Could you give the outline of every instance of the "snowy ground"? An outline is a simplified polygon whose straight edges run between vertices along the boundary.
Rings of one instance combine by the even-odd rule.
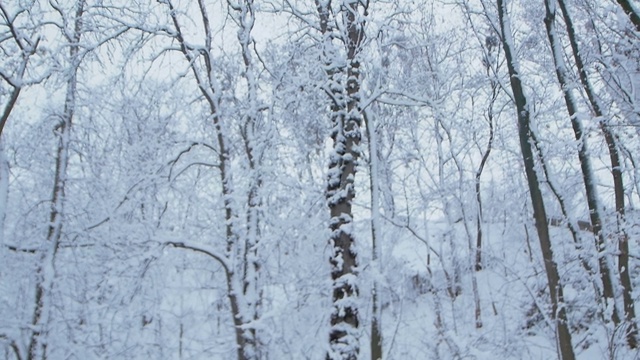
[[[393,259],[387,263],[387,283],[382,287],[386,290],[383,305],[384,343],[388,359],[557,359],[554,331],[549,319],[542,316],[536,307],[547,309],[545,275],[542,268],[535,232],[530,234],[531,258],[524,234],[499,223],[485,227],[485,269],[476,273],[481,307],[482,327],[476,328],[469,253],[462,243],[451,248],[452,239],[464,239],[466,235],[462,224],[455,224],[452,233],[444,223],[429,224],[428,236],[431,248],[441,253],[442,261],[422,243],[410,237],[404,237],[393,247]],[[640,359],[640,353],[619,344],[625,340],[618,334],[612,333],[610,324],[605,324],[592,316],[595,307],[588,281],[572,278],[578,271],[574,260],[561,266],[565,285],[566,299],[570,317],[574,348],[578,359]],[[553,240],[561,249],[556,251],[556,258],[563,259],[562,246],[572,246],[563,230],[554,229]],[[451,279],[459,276],[458,296],[452,296],[448,289],[447,275]],[[368,358],[368,348],[363,345],[362,358]],[[456,266],[460,268],[459,275],[455,275]],[[361,343],[368,341],[366,334]],[[430,254],[430,267],[426,264]]]

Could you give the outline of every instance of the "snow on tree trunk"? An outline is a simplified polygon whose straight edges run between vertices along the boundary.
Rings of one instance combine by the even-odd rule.
[[[255,127],[260,115],[261,107],[257,99],[258,85],[257,73],[252,55],[253,40],[251,32],[255,23],[255,8],[252,0],[245,0],[237,3],[229,2],[230,14],[238,25],[237,39],[240,45],[244,70],[243,75],[247,84],[246,100],[247,106],[242,115],[241,137],[243,141],[246,158],[250,181],[246,206],[244,207],[246,223],[240,225],[241,206],[235,203],[237,196],[234,191],[234,180],[232,176],[232,154],[229,149],[229,129],[222,120],[222,89],[216,78],[216,69],[214,61],[213,33],[206,5],[204,0],[198,0],[198,6],[205,36],[203,48],[196,51],[185,38],[176,10],[170,0],[166,2],[176,32],[174,36],[194,76],[200,91],[208,105],[216,136],[221,194],[224,204],[225,234],[226,247],[224,254],[209,252],[205,253],[224,265],[227,285],[227,297],[230,304],[236,342],[238,360],[249,360],[261,358],[257,329],[254,325],[260,316],[259,309],[261,298],[259,279],[260,263],[258,248],[260,236],[260,226],[259,215],[262,204],[259,191],[262,185],[260,173],[261,149],[255,141]],[[178,246],[197,251],[198,247],[182,245]],[[198,57],[203,57],[203,62],[195,61]]]
[[[327,354],[327,359],[356,360],[359,353],[358,272],[357,255],[353,230],[352,204],[355,197],[354,181],[361,152],[360,146],[363,117],[359,104],[360,98],[360,63],[358,57],[364,34],[364,16],[361,11],[366,12],[366,7],[358,1],[341,1],[337,15],[332,8],[330,0],[316,0],[323,40],[322,47],[325,71],[328,78],[328,93],[331,99],[331,137],[334,145],[329,158],[326,198],[330,211],[330,236],[329,243],[331,247],[330,263],[331,267],[333,309],[331,315],[331,325],[329,339],[330,348]],[[335,38],[341,38],[346,48],[341,49],[333,43]],[[332,21],[341,21],[343,25],[340,29],[334,28]]]
[[[259,111],[257,73],[253,60],[251,46],[253,42],[251,35],[255,22],[255,12],[253,0],[245,0],[233,7],[240,29],[237,34],[238,40],[241,46],[242,57],[245,68],[243,74],[247,83],[247,97],[248,109],[244,117],[242,133],[246,158],[249,166],[250,180],[247,202],[246,227],[242,257],[243,268],[242,277],[243,284],[242,288],[243,300],[246,307],[241,328],[245,344],[243,351],[243,359],[260,359],[260,347],[257,329],[248,325],[258,320],[260,316],[259,310],[261,294],[259,280],[260,262],[258,251],[260,232],[260,209],[262,205],[260,190],[262,186],[262,180],[260,171],[261,155],[261,148],[256,139],[256,130],[257,122],[260,117]]]
[[[13,17],[8,14],[5,8],[2,8],[2,14],[6,22],[4,25],[8,28],[14,42],[19,50],[20,60],[16,65],[13,76],[3,73],[2,79],[5,80],[12,89],[9,92],[7,101],[0,116],[0,138],[2,137],[5,126],[11,114],[15,107],[21,92],[25,83],[25,76],[29,62],[31,56],[35,54],[39,43],[39,38],[31,38],[17,28],[17,14]],[[0,244],[4,244],[4,224],[9,187],[9,166],[4,147],[4,141],[0,140]]]
[[[81,1],[76,4],[74,19],[74,25],[73,32],[66,37],[70,45],[69,49],[70,75],[66,83],[66,92],[63,112],[60,123],[56,127],[55,131],[58,138],[58,142],[55,159],[56,163],[49,221],[46,242],[40,249],[40,259],[36,269],[35,304],[31,324],[32,328],[27,351],[27,360],[47,359],[47,328],[49,324],[51,295],[55,274],[55,259],[62,233],[64,218],[65,191],[69,158],[69,148],[71,137],[71,130],[75,109],[76,97],[77,75],[81,60],[79,53],[79,43],[82,32],[82,18],[84,10],[85,2]]]

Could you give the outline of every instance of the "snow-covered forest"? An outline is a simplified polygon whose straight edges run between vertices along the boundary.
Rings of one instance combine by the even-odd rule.
[[[403,359],[640,359],[640,163],[640,2],[633,0],[0,0],[0,360],[97,359],[379,360]]]

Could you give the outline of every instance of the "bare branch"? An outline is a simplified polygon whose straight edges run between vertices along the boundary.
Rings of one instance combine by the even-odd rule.
[[[4,340],[9,342],[9,344],[15,355],[17,360],[22,360],[22,358],[20,350],[17,343],[14,339],[10,339],[6,334],[0,334],[0,340]]]
[[[33,248],[25,248],[19,247],[15,245],[5,244],[6,248],[11,251],[17,252],[34,254],[38,252],[39,249]]]
[[[177,248],[187,249],[196,252],[204,254],[212,258],[218,262],[224,269],[225,273],[228,279],[232,274],[231,267],[226,258],[215,250],[202,245],[188,243],[182,242],[168,241],[163,244],[166,246],[171,246]]]

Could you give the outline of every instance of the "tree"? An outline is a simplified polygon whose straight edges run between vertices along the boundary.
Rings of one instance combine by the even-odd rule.
[[[42,78],[30,79],[27,76],[27,70],[30,60],[36,53],[40,40],[40,36],[38,33],[38,27],[30,31],[26,29],[20,18],[29,13],[32,9],[25,7],[19,7],[16,9],[10,9],[4,4],[0,4],[0,10],[3,22],[3,39],[0,43],[2,47],[3,52],[15,55],[7,59],[8,68],[3,68],[0,72],[0,77],[12,88],[8,92],[8,99],[4,105],[0,119],[0,134],[2,134],[6,123],[14,107],[23,88],[30,84],[39,82]]]
[[[327,359],[356,360],[359,352],[359,317],[357,303],[358,292],[357,275],[357,254],[355,248],[355,235],[353,231],[353,220],[352,203],[355,197],[354,183],[358,162],[361,156],[359,147],[361,139],[362,113],[360,89],[361,65],[359,57],[364,38],[365,17],[368,5],[359,1],[342,1],[337,12],[333,9],[330,0],[317,0],[316,4],[319,17],[322,36],[323,65],[328,79],[328,85],[325,91],[330,96],[331,106],[331,137],[333,141],[333,152],[330,154],[326,195],[331,217],[330,222],[331,235],[329,241],[332,251],[330,257],[332,285],[333,310],[331,315],[330,348]],[[344,49],[338,48],[336,42],[343,42]]]
[[[244,153],[240,154],[233,152],[232,123],[231,112],[227,111],[223,95],[224,90],[217,79],[222,70],[214,55],[214,32],[207,7],[204,1],[200,0],[196,11],[200,18],[201,45],[193,46],[179,17],[181,9],[175,7],[172,1],[164,2],[172,29],[166,32],[178,45],[201,95],[205,100],[215,136],[215,145],[211,149],[217,156],[217,167],[220,190],[219,197],[223,200],[224,224],[224,250],[220,251],[214,246],[182,241],[166,241],[167,245],[188,249],[206,255],[223,267],[226,284],[226,295],[230,305],[239,360],[258,359],[262,351],[255,323],[260,319],[261,292],[259,282],[261,261],[259,257],[261,202],[260,190],[262,183],[260,172],[263,145],[255,141],[264,108],[258,100],[258,78],[252,50],[253,39],[251,34],[255,21],[255,10],[253,1],[229,2],[230,16],[238,27],[237,39],[241,49],[240,54],[244,68],[242,73],[247,85],[246,94],[238,125]],[[233,175],[235,158],[242,158],[242,164],[248,164],[249,183],[246,192],[246,204],[236,203],[244,190]],[[192,147],[201,146],[196,143]]]
[[[30,20],[28,17],[31,12],[36,12],[35,4],[25,5],[19,4],[17,8],[9,7],[5,4],[0,4],[0,11],[3,23],[1,24],[2,38],[0,42],[0,48],[3,53],[12,55],[6,57],[0,69],[0,76],[10,89],[2,89],[3,101],[4,103],[0,117],[0,244],[4,243],[4,224],[6,212],[7,194],[9,190],[9,166],[6,158],[2,136],[6,124],[15,107],[22,89],[32,84],[39,83],[49,74],[45,73],[41,74],[28,72],[30,60],[35,57],[41,40],[40,32],[40,26],[27,26]]]
[[[0,358],[25,360],[32,346],[36,358],[71,358],[354,359],[361,358],[454,359],[480,357],[563,358],[590,356],[626,359],[636,354],[622,343],[632,331],[629,308],[622,305],[637,277],[637,260],[621,246],[623,238],[632,250],[636,244],[640,187],[635,155],[640,147],[636,136],[637,36],[631,17],[617,2],[564,1],[575,21],[554,13],[553,31],[545,32],[543,2],[468,0],[418,2],[350,0],[197,0],[20,1],[2,3],[0,14],[0,74],[14,80],[25,57],[16,42],[39,44],[28,59],[20,93],[1,134],[9,181],[5,229],[0,254]],[[620,321],[616,327],[604,303],[597,254],[605,254]],[[598,250],[591,220],[592,209],[598,209],[605,246]],[[0,113],[15,89],[2,77],[0,81]],[[582,79],[584,71],[601,112],[597,114]],[[583,128],[575,133],[572,120],[582,120]],[[563,59],[564,81],[555,72]],[[5,18],[18,29],[14,38]],[[564,95],[576,106],[568,110]]]
[[[578,146],[578,155],[580,162],[582,175],[586,193],[592,229],[597,240],[596,247],[599,253],[598,261],[603,289],[604,309],[613,306],[612,319],[616,325],[620,322],[614,294],[611,271],[609,265],[609,259],[605,252],[605,237],[602,226],[601,213],[601,207],[596,188],[596,181],[594,177],[586,139],[584,135],[582,120],[578,111],[578,104],[570,87],[567,67],[564,60],[564,55],[562,51],[562,45],[558,36],[555,24],[556,18],[556,4],[554,0],[545,0],[545,7],[546,11],[545,24],[556,70],[556,75],[563,92],[564,99]]]
[[[507,11],[506,0],[497,0],[497,3],[502,44],[510,77],[510,82],[517,111],[519,139],[533,210],[533,214],[543,256],[552,308],[551,316],[556,320],[557,343],[561,360],[571,360],[575,358],[567,321],[566,309],[564,305],[564,296],[557,265],[553,257],[553,252],[549,232],[548,220],[536,170],[534,154],[532,148],[532,142],[531,113],[527,99],[523,89],[517,60],[514,55],[510,21]]]
[[[381,226],[380,222],[381,218],[379,209],[380,203],[380,185],[378,181],[379,167],[378,169],[379,156],[377,148],[377,139],[375,126],[370,114],[364,112],[363,117],[365,123],[368,142],[369,163],[369,176],[371,211],[371,220],[372,264],[375,268],[374,271],[379,271],[381,258],[380,253],[380,242]],[[371,360],[377,360],[382,359],[383,354],[382,345],[381,312],[380,305],[380,289],[377,278],[374,278],[372,286],[371,296],[372,306],[371,334],[370,344]]]
[[[64,210],[67,172],[69,161],[69,149],[71,138],[71,130],[76,104],[77,75],[81,60],[79,51],[82,28],[82,18],[86,1],[79,1],[75,7],[73,17],[69,25],[71,27],[70,32],[64,32],[69,45],[69,51],[68,55],[70,74],[66,81],[66,91],[63,111],[56,129],[58,137],[58,141],[55,159],[55,168],[54,183],[51,198],[51,208],[45,246],[40,251],[40,259],[36,271],[35,303],[31,325],[33,329],[30,336],[26,358],[30,360],[47,358],[47,336],[52,288],[55,275],[55,260],[61,238],[65,214]],[[64,10],[56,8],[66,22]]]
[[[624,314],[628,323],[627,340],[630,347],[634,348],[638,345],[636,339],[638,331],[635,322],[635,308],[632,296],[632,286],[629,274],[629,252],[628,237],[624,228],[625,218],[625,203],[624,186],[618,142],[605,113],[603,104],[589,78],[583,57],[579,46],[578,39],[571,15],[564,0],[558,0],[558,4],[561,10],[565,22],[575,64],[581,84],[587,96],[591,110],[598,120],[598,124],[604,136],[610,160],[614,187],[614,192],[617,226],[618,247],[619,251],[618,262],[618,268],[620,275],[620,281],[623,288]],[[592,218],[595,234],[599,237],[598,244],[599,251],[605,251],[604,231],[601,226],[596,227]],[[608,295],[606,285],[604,296],[613,299],[615,295],[611,289]],[[615,324],[621,320],[615,310],[612,315]],[[630,7],[629,3],[625,1],[618,1],[622,4],[625,3]],[[599,257],[600,261],[606,261],[605,257]],[[592,209],[591,216],[595,214]],[[596,222],[600,219],[595,218]]]

